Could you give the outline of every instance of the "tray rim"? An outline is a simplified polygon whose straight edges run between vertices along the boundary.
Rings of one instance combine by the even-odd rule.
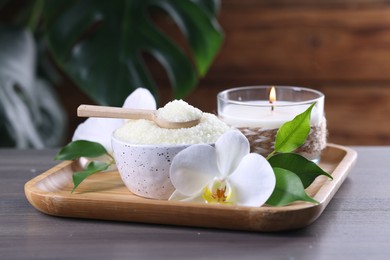
[[[136,207],[166,207],[170,208],[175,207],[191,210],[211,210],[214,212],[245,212],[257,219],[256,213],[266,216],[274,216],[280,213],[287,214],[296,212],[301,213],[313,214],[311,218],[303,225],[298,225],[294,227],[286,229],[282,227],[280,229],[276,228],[269,229],[263,226],[260,227],[240,228],[223,227],[203,225],[192,225],[176,223],[170,223],[147,221],[143,221],[109,218],[75,216],[49,211],[36,204],[35,199],[39,198],[43,200],[49,199],[58,196],[56,192],[40,190],[36,184],[49,176],[73,164],[73,161],[64,161],[38,175],[26,183],[24,187],[26,197],[32,206],[43,213],[55,216],[94,219],[127,221],[130,222],[142,222],[147,223],[207,227],[259,231],[280,231],[292,229],[301,228],[310,224],[318,218],[331,200],[344,181],[357,160],[357,152],[351,148],[336,144],[328,143],[327,147],[344,151],[345,154],[334,169],[332,173],[340,173],[339,176],[333,176],[334,180],[325,182],[319,189],[314,197],[320,204],[303,203],[293,204],[281,207],[255,207],[216,205],[174,201],[156,200],[137,197],[137,201],[119,201],[115,198],[109,197],[104,200],[81,196],[66,197],[74,204],[88,200],[107,203],[112,202],[118,203],[125,207],[129,205]]]

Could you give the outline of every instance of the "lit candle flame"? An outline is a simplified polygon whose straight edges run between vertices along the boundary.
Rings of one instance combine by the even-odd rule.
[[[276,94],[275,87],[272,87],[270,91],[269,98],[269,103],[272,104],[276,101]],[[271,111],[273,111],[274,110],[274,106],[272,105],[271,107]]]

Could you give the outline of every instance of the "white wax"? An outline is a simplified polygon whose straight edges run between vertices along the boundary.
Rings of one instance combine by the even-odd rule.
[[[230,104],[223,108],[219,115],[222,120],[229,125],[236,127],[252,127],[270,129],[278,128],[287,121],[289,121],[299,114],[305,111],[310,105],[294,105],[294,102],[280,101],[274,102],[274,109],[272,112],[269,101],[253,101],[249,104],[262,105],[268,105],[266,106],[254,106]],[[311,125],[318,125],[323,116],[323,112],[319,110],[314,106],[311,113]],[[282,104],[290,106],[277,106]]]

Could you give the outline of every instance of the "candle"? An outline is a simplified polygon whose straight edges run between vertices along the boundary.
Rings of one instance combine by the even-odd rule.
[[[316,106],[313,109],[311,115],[311,125],[318,125],[321,121],[323,117],[323,109],[324,103],[322,93],[317,91],[304,88],[294,87],[276,87],[276,97],[268,96],[270,87],[264,86],[247,87],[231,89],[221,92],[218,96],[218,115],[226,124],[236,127],[251,127],[269,129],[279,128],[284,123],[291,120],[297,115],[305,111],[312,103],[316,102]],[[284,100],[279,100],[279,98],[284,98]]]
[[[266,156],[272,152],[277,131],[285,122],[293,120],[294,117],[308,109],[311,104],[316,103],[311,112],[311,131],[304,145],[297,149],[297,152],[309,159],[318,162],[320,157],[321,151],[326,147],[326,121],[324,118],[324,96],[321,92],[307,88],[284,86],[276,86],[273,92],[271,86],[253,86],[251,87],[245,87],[229,89],[219,93],[217,97],[218,103],[218,114],[219,118],[229,125],[238,128],[248,138],[251,147],[251,151]]]
[[[273,102],[270,109],[269,103],[264,101],[254,101],[252,102],[244,102],[240,105],[232,104],[227,105],[223,110],[219,112],[219,115],[222,120],[229,125],[236,127],[255,127],[269,129],[279,128],[284,123],[293,119],[297,115],[305,111],[310,105],[295,105],[294,102],[278,101]],[[311,119],[311,124],[314,125],[319,124],[320,120],[320,116],[316,107],[313,107]]]

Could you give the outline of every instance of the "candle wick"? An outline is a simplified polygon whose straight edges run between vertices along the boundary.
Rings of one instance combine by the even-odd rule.
[[[271,111],[274,111],[274,108],[273,101],[270,101],[271,107]]]

